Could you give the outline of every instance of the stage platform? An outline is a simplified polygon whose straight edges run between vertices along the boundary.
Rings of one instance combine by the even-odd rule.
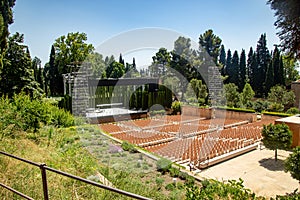
[[[90,121],[90,123],[95,124],[112,122],[128,120],[138,119],[147,117],[147,110],[129,110],[125,108],[112,108],[98,109],[94,109],[92,108],[87,110],[86,116]]]

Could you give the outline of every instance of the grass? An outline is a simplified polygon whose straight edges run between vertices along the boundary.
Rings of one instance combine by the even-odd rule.
[[[14,134],[16,138],[5,137],[0,140],[0,150],[13,154],[38,163],[45,163],[50,167],[85,178],[90,177],[95,177],[99,171],[104,176],[116,187],[134,193],[155,199],[183,199],[186,191],[182,188],[175,191],[178,197],[174,198],[174,191],[167,191],[164,186],[172,182],[172,177],[164,176],[165,181],[160,190],[155,183],[155,177],[161,174],[155,170],[156,166],[155,161],[139,153],[119,152],[111,152],[111,145],[117,146],[119,145],[102,135],[97,127],[88,125],[78,127],[62,128],[44,127],[40,129],[38,133],[21,132]],[[35,199],[43,199],[42,182],[39,168],[27,164],[4,156],[0,155],[0,182],[5,184]],[[51,172],[47,172],[49,195],[51,199],[130,199],[123,196],[101,189],[55,174]],[[0,189],[0,196],[4,199],[18,199],[20,198],[7,190]]]

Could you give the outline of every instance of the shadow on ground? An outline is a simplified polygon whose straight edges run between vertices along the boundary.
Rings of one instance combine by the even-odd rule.
[[[271,171],[284,171],[284,160],[282,160],[278,158],[276,162],[275,159],[276,158],[264,158],[259,161],[260,165],[261,166]]]

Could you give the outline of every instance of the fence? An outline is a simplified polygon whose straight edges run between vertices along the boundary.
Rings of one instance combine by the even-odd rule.
[[[150,200],[150,198],[148,198],[132,193],[101,184],[93,181],[76,176],[73,175],[53,168],[48,167],[46,164],[42,163],[36,163],[7,153],[0,150],[0,154],[13,158],[26,163],[40,168],[42,177],[43,191],[44,200],[49,200],[48,190],[47,181],[47,176],[46,172],[47,170],[63,176],[64,176],[83,182],[97,187],[117,193],[136,199],[145,200]],[[32,200],[34,199],[10,187],[5,185],[2,183],[0,183],[0,186],[28,200]]]

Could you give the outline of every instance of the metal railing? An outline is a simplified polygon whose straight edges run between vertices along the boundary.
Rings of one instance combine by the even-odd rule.
[[[11,154],[5,153],[7,152],[0,151],[0,154],[13,158],[26,163],[40,168],[42,177],[43,191],[44,200],[49,200],[48,188],[47,181],[47,176],[46,172],[47,170],[63,176],[83,182],[94,186],[97,187],[117,193],[123,195],[136,199],[143,200],[150,200],[150,198],[145,197],[132,193],[122,190],[108,186],[92,181],[71,174],[52,168],[48,167],[45,163],[36,163],[29,160],[24,159]],[[30,197],[0,182],[0,186],[24,198],[25,199],[32,200],[34,199]]]

